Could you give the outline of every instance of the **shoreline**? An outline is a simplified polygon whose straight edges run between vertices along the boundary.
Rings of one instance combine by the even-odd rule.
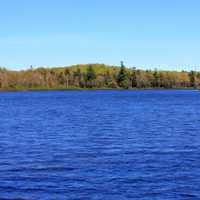
[[[54,88],[27,88],[21,89],[23,88],[17,89],[4,89],[0,90],[0,94],[2,92],[25,92],[42,91],[46,92],[44,91],[98,91],[102,90],[106,91],[113,90],[125,91],[138,90],[170,90],[200,90],[197,88],[126,88],[128,89],[122,88],[77,88],[73,87],[69,88],[62,88],[56,87]]]

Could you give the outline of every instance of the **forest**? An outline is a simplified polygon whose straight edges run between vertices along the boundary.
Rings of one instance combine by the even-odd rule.
[[[122,88],[122,89],[141,88],[195,88],[199,87],[200,83],[200,72],[194,71],[168,71],[153,69],[155,70],[146,70],[138,69],[134,67],[125,67],[122,61],[120,66],[110,66],[103,64],[82,64],[65,67],[61,67],[47,68],[41,67],[35,68],[31,67],[28,69],[19,71],[9,70],[5,68],[0,68],[0,91],[11,90],[38,90],[61,89],[107,89]]]

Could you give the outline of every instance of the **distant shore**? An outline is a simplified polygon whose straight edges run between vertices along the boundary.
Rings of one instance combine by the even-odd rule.
[[[17,92],[24,91],[22,92],[35,91],[73,91],[71,90],[78,91],[85,91],[90,90],[88,91],[101,90],[130,90],[128,91],[135,90],[196,90],[199,88],[191,88],[193,87],[187,88],[154,88],[151,87],[147,88],[125,88],[127,89],[121,88],[104,88],[106,87],[98,88],[87,88],[71,87],[65,88],[67,87],[54,87],[50,88],[42,87],[26,88],[22,87],[16,87],[18,88],[1,89],[0,92]]]
[[[55,68],[34,68],[30,67],[30,69],[18,71],[14,71],[8,70],[4,68],[0,68],[0,91],[27,91],[50,90],[110,90],[115,89],[119,90],[126,89],[183,89],[189,89],[198,88],[200,85],[200,72],[194,71],[189,72],[185,71],[177,72],[179,71],[151,70],[146,70],[127,67],[124,66],[123,62],[121,62],[121,66],[110,66],[102,64],[90,64],[76,65],[67,67]]]

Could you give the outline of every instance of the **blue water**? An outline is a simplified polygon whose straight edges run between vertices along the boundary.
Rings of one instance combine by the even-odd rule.
[[[128,199],[155,200],[175,199],[179,200],[200,199],[200,92],[193,90],[136,90],[130,91],[60,91],[38,92],[8,92],[0,93],[0,199],[40,200],[124,200]]]

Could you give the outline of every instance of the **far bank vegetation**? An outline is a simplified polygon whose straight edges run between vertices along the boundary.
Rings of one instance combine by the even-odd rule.
[[[52,68],[34,68],[30,67],[28,70],[14,71],[8,70],[4,68],[0,68],[0,90],[9,90],[54,89],[99,89],[109,89],[121,88],[125,89],[138,88],[164,88],[168,89],[173,88],[197,88],[200,84],[200,72],[192,71],[189,72],[185,71],[178,72],[178,71],[150,70],[143,70],[135,68],[125,67],[122,61],[120,66],[109,66],[102,64],[83,64],[66,67]]]

